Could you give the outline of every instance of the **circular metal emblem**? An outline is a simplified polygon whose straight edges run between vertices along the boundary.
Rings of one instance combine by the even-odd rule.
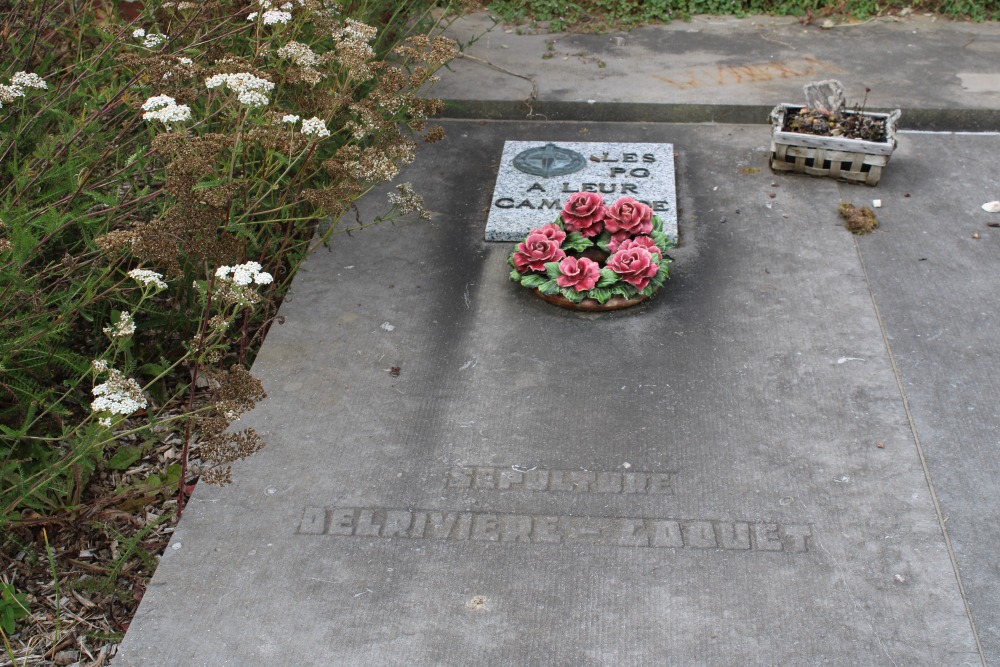
[[[543,147],[534,147],[521,152],[513,159],[513,166],[521,172],[546,178],[574,173],[582,169],[586,163],[584,156],[572,150],[559,147],[549,142]]]

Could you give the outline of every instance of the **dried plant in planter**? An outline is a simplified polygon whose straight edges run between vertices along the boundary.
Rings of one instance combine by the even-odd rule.
[[[845,101],[842,87],[839,81],[829,80],[805,85],[808,106],[786,114],[783,127],[784,131],[825,136],[842,136],[848,138],[876,142],[885,142],[887,133],[885,119],[864,114],[870,88],[865,87],[865,97],[849,112],[844,112]]]
[[[866,87],[864,100],[853,109],[847,110],[842,86],[839,81],[829,80],[807,84],[804,88],[807,105],[779,104],[771,113],[771,123],[773,127],[770,165],[774,171],[788,171],[816,176],[828,176],[852,182],[876,185],[896,145],[895,128],[900,115],[899,109],[889,114],[865,111],[869,91]]]

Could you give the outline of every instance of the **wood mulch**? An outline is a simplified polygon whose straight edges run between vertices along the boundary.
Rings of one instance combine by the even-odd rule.
[[[13,585],[16,592],[27,594],[29,615],[16,621],[15,631],[0,648],[0,667],[23,667],[41,665],[96,667],[108,664],[131,621],[161,555],[176,525],[178,467],[182,443],[180,435],[164,432],[162,442],[136,442],[133,435],[118,446],[141,446],[146,455],[123,470],[100,469],[91,479],[78,506],[72,513],[52,516],[22,515],[22,520],[0,538],[0,580]]]

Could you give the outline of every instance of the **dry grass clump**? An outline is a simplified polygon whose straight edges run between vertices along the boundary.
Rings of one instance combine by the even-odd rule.
[[[844,202],[839,205],[838,210],[840,214],[844,219],[845,227],[854,234],[867,234],[874,230],[878,224],[877,219],[872,209],[868,207],[859,208],[850,203]]]

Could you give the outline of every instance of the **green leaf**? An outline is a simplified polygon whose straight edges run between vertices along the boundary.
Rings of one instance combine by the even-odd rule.
[[[613,289],[596,287],[589,291],[588,296],[596,300],[602,305],[608,301],[613,295]]]
[[[605,267],[601,269],[601,277],[596,286],[599,288],[609,287],[619,281],[619,276],[610,268]]]
[[[651,279],[650,283],[654,288],[658,288],[662,286],[665,282],[668,277],[668,273],[665,267],[664,267]]]
[[[559,262],[549,262],[544,265],[545,266],[546,274],[550,279],[554,280],[563,274],[561,273],[559,267]]]
[[[547,282],[547,278],[537,274],[526,274],[521,278],[521,283],[524,287],[531,288],[537,288]]]
[[[552,295],[558,293],[561,289],[558,285],[556,279],[550,279],[538,286],[537,289],[542,293],[548,295]]]
[[[661,231],[654,231],[650,235],[656,245],[664,252],[675,247],[674,243],[669,238],[666,234]]]
[[[7,635],[13,634],[15,630],[15,621],[21,618],[27,617],[29,613],[26,594],[16,593],[13,584],[9,584],[0,582],[0,626]]]
[[[653,233],[659,232],[662,233],[663,227],[663,223],[658,215],[652,215],[652,225]]]
[[[632,298],[637,292],[634,286],[629,283],[624,282],[620,282],[610,288],[613,294],[616,295],[621,296],[627,299]]]
[[[581,252],[593,246],[594,244],[592,240],[588,239],[578,232],[572,232],[568,234],[561,247],[563,250],[577,252]]]
[[[510,273],[510,279],[515,282],[521,282],[523,275],[515,269],[512,269]]]
[[[125,446],[120,448],[108,462],[107,467],[113,470],[125,470],[142,457],[143,453],[141,448],[132,446]]]
[[[559,290],[563,296],[569,300],[574,303],[580,303],[586,295],[571,288],[563,288]]]
[[[106,206],[111,207],[117,206],[119,203],[119,199],[117,196],[109,195],[90,190],[87,190],[83,192],[97,202]]]
[[[607,245],[610,241],[612,237],[609,232],[605,231],[597,238],[596,243],[597,247],[606,252],[610,252],[608,249]]]

